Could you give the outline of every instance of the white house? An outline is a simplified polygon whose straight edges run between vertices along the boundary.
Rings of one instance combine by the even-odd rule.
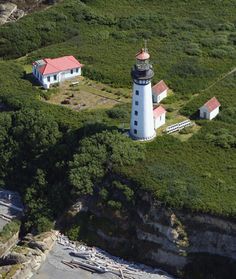
[[[50,87],[50,85],[57,83],[63,82],[65,80],[81,75],[81,69],[83,66],[75,57],[71,56],[66,56],[62,57],[53,59],[48,58],[36,61],[33,64],[33,74],[36,79],[40,82],[45,89],[51,88]]]
[[[153,103],[158,103],[162,100],[167,97],[167,93],[169,88],[168,87],[162,79],[161,81],[157,83],[157,84],[152,87],[152,91]]]
[[[206,119],[210,120],[217,116],[219,112],[219,108],[221,105],[217,99],[215,98],[217,97],[213,97],[213,98],[209,100],[199,109],[200,113],[200,118]]]
[[[154,128],[156,129],[165,124],[166,116],[166,112],[165,108],[160,105],[160,106],[157,107],[153,109],[154,124]]]

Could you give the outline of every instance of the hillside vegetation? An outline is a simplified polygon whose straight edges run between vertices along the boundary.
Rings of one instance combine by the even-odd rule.
[[[67,0],[44,11],[28,15],[17,22],[0,27],[0,99],[8,108],[0,114],[0,152],[3,159],[0,168],[0,183],[2,187],[12,187],[22,193],[28,211],[25,229],[42,230],[51,226],[54,219],[78,196],[88,194],[97,194],[102,204],[118,210],[135,199],[135,193],[141,190],[149,191],[158,199],[170,206],[235,217],[236,209],[236,108],[236,73],[224,76],[236,67],[236,10],[235,1],[231,0],[224,1],[224,10],[220,0],[214,2],[195,0],[161,1],[151,0],[119,1],[89,0],[85,1]],[[24,68],[36,59],[70,54],[76,56],[85,66],[84,75],[92,79],[118,87],[131,87],[130,68],[134,62],[135,52],[144,44],[143,39],[147,40],[155,72],[154,82],[163,78],[176,94],[166,99],[169,104],[182,100],[184,104],[180,111],[188,117],[195,117],[197,109],[212,96],[217,96],[222,105],[220,115],[213,121],[196,121],[202,128],[186,142],[181,142],[172,136],[162,136],[147,144],[136,150],[137,144],[128,139],[121,145],[125,149],[112,147],[110,151],[107,146],[109,137],[121,138],[116,132],[106,135],[104,143],[100,141],[105,134],[93,135],[104,130],[116,131],[120,121],[128,123],[127,105],[119,106],[109,110],[93,110],[77,112],[41,101],[42,91],[31,83],[30,76],[24,73]],[[134,160],[125,160],[125,151],[132,150],[143,153]],[[95,152],[91,145],[102,148],[105,154],[96,154],[95,169],[91,161]],[[113,166],[111,156],[115,156],[119,163]],[[125,179],[126,183],[119,181],[117,177]]]

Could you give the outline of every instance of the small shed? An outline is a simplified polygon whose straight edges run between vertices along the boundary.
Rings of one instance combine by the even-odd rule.
[[[219,108],[221,105],[217,99],[215,98],[217,97],[214,97],[209,100],[199,109],[200,113],[200,118],[211,120],[217,116],[219,112]]]
[[[157,84],[152,87],[152,93],[153,99],[153,103],[158,103],[162,100],[167,97],[167,93],[169,88],[168,87],[164,81],[162,79],[161,81],[157,83]]]
[[[154,123],[154,128],[156,129],[165,124],[166,116],[166,111],[164,107],[160,105],[160,106],[157,107],[153,109]]]

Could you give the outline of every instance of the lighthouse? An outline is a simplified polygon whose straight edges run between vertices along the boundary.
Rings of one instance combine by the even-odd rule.
[[[133,139],[140,140],[150,140],[154,138],[156,134],[154,127],[153,109],[151,80],[154,75],[154,70],[153,72],[152,66],[149,61],[150,55],[146,49],[141,49],[141,51],[136,54],[136,62],[131,71],[131,74],[133,81],[132,110],[131,114],[130,131],[130,135]]]

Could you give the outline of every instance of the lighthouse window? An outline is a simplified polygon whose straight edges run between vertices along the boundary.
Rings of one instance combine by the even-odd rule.
[[[139,91],[137,89],[136,91],[136,95],[139,95]]]
[[[138,114],[138,111],[135,111],[135,116],[139,115]]]
[[[137,101],[135,101],[135,105],[138,105],[140,103]]]
[[[134,130],[134,134],[137,134],[137,130],[135,128]]]
[[[134,121],[134,125],[137,126],[138,125],[138,121]]]

